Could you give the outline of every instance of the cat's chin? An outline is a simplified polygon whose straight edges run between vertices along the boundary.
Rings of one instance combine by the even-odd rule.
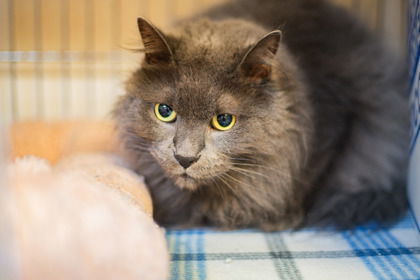
[[[199,185],[198,180],[193,178],[192,177],[185,174],[177,176],[174,180],[174,182],[179,188],[184,189],[190,190],[192,191],[197,189]]]

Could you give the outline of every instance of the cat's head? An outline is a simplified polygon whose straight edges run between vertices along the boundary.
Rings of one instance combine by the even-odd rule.
[[[239,20],[216,21],[200,20],[181,26],[172,34],[166,35],[147,21],[140,18],[138,24],[144,47],[145,55],[140,68],[135,71],[127,83],[127,93],[117,105],[116,113],[122,135],[126,138],[128,149],[132,151],[148,152],[180,188],[194,189],[201,185],[217,180],[226,180],[261,164],[265,161],[276,161],[285,162],[280,166],[289,166],[288,162],[297,155],[288,153],[290,146],[299,146],[301,128],[299,123],[300,119],[303,88],[296,67],[281,42],[281,33],[277,30],[269,32],[255,25]]]

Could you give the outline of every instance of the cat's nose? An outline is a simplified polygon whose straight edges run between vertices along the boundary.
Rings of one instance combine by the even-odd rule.
[[[186,157],[179,155],[175,154],[175,157],[177,161],[178,161],[180,165],[186,169],[199,159],[199,155],[198,157]]]

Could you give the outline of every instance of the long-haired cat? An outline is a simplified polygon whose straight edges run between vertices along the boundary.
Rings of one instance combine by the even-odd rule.
[[[237,0],[211,10],[196,18],[181,23],[170,33],[164,33],[142,18],[138,18],[138,25],[144,45],[145,57],[139,69],[133,73],[126,86],[127,93],[117,104],[115,114],[121,138],[134,161],[136,170],[145,176],[154,200],[155,219],[164,226],[186,226],[211,225],[225,228],[258,227],[268,231],[309,225],[334,225],[340,228],[347,228],[372,220],[390,222],[401,216],[407,206],[404,182],[408,136],[408,114],[404,68],[364,26],[345,11],[323,0]]]

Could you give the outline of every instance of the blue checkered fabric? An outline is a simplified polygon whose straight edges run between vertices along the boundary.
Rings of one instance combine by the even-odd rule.
[[[353,280],[376,279],[403,280],[420,279],[420,237],[411,214],[408,214],[406,218],[391,228],[379,228],[373,225],[368,225],[360,227],[353,231],[343,231],[339,232],[307,230],[266,233],[254,230],[220,231],[210,229],[168,230],[166,235],[171,256],[171,280],[201,280],[205,279],[214,280],[274,280],[281,279],[340,280],[349,279]]]

